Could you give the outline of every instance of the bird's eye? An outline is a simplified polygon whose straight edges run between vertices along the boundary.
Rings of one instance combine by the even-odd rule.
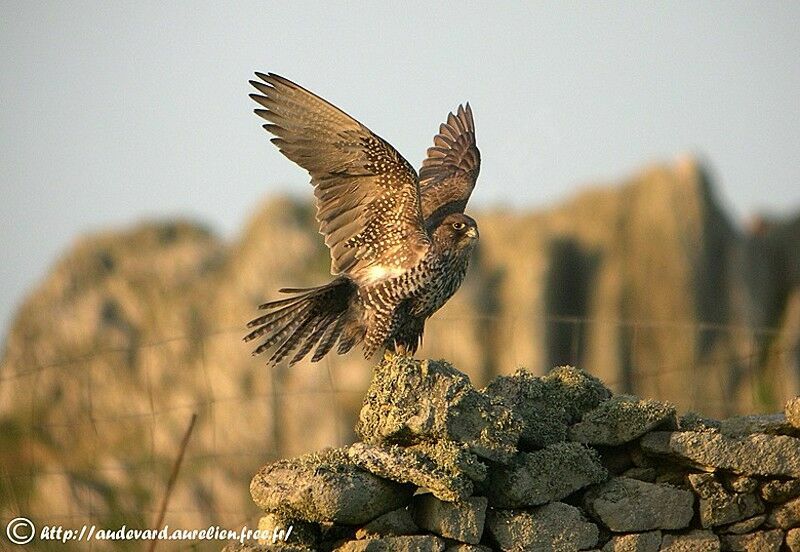
[[[465,228],[465,223],[461,222],[456,222],[452,224],[452,227],[456,230],[461,230]]]

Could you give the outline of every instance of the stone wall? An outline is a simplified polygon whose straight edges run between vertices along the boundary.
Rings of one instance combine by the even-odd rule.
[[[281,538],[227,546],[226,551],[286,550],[389,551],[581,551],[800,551],[800,397],[789,402],[782,414],[743,416],[716,421],[689,412],[679,417],[671,404],[613,393],[596,378],[572,367],[559,367],[541,378],[523,370],[493,379],[485,389],[475,390],[468,377],[443,361],[388,358],[376,368],[355,428],[360,441],[348,447],[331,449],[266,465],[253,478],[250,489],[253,500],[265,513],[259,527]]]

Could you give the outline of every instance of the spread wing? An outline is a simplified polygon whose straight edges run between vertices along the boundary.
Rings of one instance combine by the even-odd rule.
[[[477,179],[480,168],[480,154],[475,142],[475,127],[471,108],[467,102],[466,106],[459,106],[457,112],[448,114],[447,122],[440,124],[439,132],[434,138],[434,146],[428,149],[427,154],[419,173],[423,218],[429,226],[449,214],[458,212],[463,213]]]
[[[393,147],[360,123],[326,101],[279,75],[255,73],[261,81],[249,81],[262,94],[250,94],[263,108],[254,111],[268,122],[263,127],[276,137],[271,139],[285,156],[309,172],[315,190],[318,226],[332,257],[331,274],[346,274],[358,281],[372,281],[396,275],[418,262],[431,245],[423,225],[418,179],[415,170]]]

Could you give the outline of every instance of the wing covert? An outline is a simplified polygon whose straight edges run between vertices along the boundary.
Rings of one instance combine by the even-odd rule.
[[[366,127],[330,103],[279,75],[255,73],[259,80],[249,81],[260,93],[249,95],[264,108],[254,111],[268,122],[263,127],[275,136],[271,140],[285,156],[309,172],[314,190],[319,228],[331,253],[331,274],[348,274],[358,281],[379,279],[394,275],[415,264],[422,258],[431,244],[423,224],[418,178],[413,168],[393,147]]]

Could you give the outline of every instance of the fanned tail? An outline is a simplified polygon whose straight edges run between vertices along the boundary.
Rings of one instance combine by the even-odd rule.
[[[243,339],[248,342],[261,337],[265,340],[252,352],[254,356],[276,347],[268,361],[269,365],[276,365],[298,348],[297,353],[288,360],[290,366],[301,360],[319,343],[311,362],[319,361],[331,348],[340,335],[345,324],[345,318],[351,297],[356,291],[356,286],[349,278],[341,277],[325,285],[313,288],[296,289],[292,288],[281,289],[281,293],[292,293],[292,297],[263,304],[258,308],[267,312],[248,323],[248,328],[255,328]]]

